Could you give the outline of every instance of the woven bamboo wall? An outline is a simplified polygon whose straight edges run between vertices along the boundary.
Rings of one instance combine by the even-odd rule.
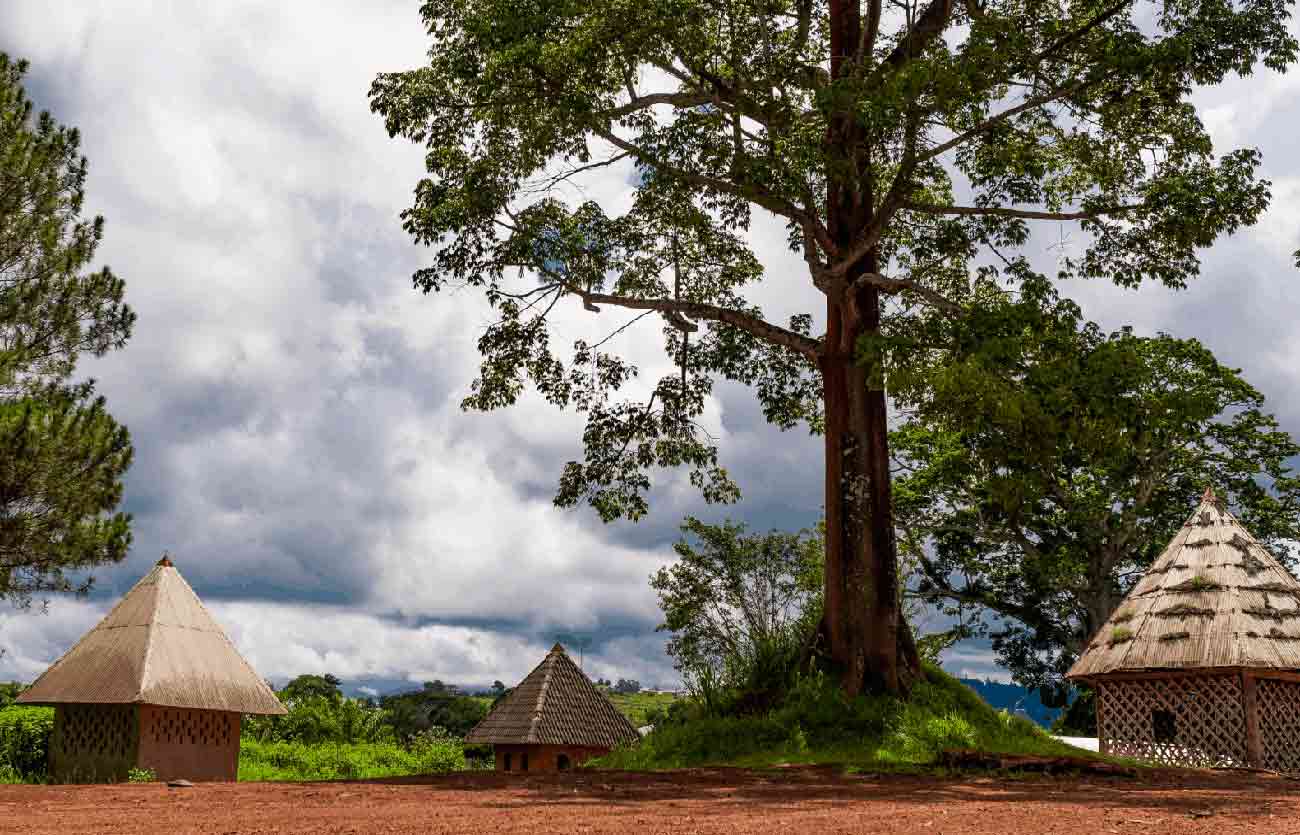
[[[66,704],[57,706],[54,727],[50,743],[50,770],[54,780],[62,782],[100,782],[125,780],[129,769],[135,766],[138,749],[138,732],[137,709],[136,705],[94,704]]]
[[[1097,682],[1100,705],[1098,730],[1103,750],[1113,755],[1131,757],[1163,765],[1205,767],[1247,764],[1245,718],[1240,679],[1238,675],[1190,675],[1130,680],[1104,680]],[[1262,689],[1259,697],[1262,705],[1266,698]]]
[[[1300,682],[1262,678],[1256,684],[1263,767],[1283,772],[1300,772]]]

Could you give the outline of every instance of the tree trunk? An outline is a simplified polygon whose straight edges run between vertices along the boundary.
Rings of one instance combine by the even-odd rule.
[[[845,692],[853,696],[865,690],[905,693],[919,671],[918,654],[902,613],[891,499],[885,391],[870,386],[870,370],[854,361],[858,338],[880,331],[880,300],[877,288],[853,287],[844,292],[828,294],[826,337],[820,362],[825,416],[825,482],[826,540],[823,626],[830,659],[840,671]],[[863,123],[850,112],[840,112],[828,119],[827,151],[847,165],[827,174],[827,225],[838,246],[848,249],[872,219],[874,198],[869,177],[857,176],[871,168],[868,139]],[[829,7],[831,77],[839,79],[846,56],[856,49],[862,29],[858,3],[832,0]],[[848,281],[878,269],[877,255],[873,250],[847,273]]]
[[[864,287],[841,301],[829,300],[826,349],[821,363],[825,416],[825,475],[826,541],[824,619],[829,655],[842,674],[845,692],[853,696],[865,690],[904,693],[920,669],[912,634],[903,619],[891,501],[885,391],[869,386],[869,369],[854,361],[854,347],[859,337],[879,329],[879,299],[876,290]]]

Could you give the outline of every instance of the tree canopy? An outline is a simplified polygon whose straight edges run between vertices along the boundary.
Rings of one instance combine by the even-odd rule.
[[[1298,44],[1287,32],[1290,0],[1039,3],[1032,0],[906,0],[886,6],[879,0],[617,0],[597,4],[569,1],[427,0],[420,10],[432,44],[426,66],[377,76],[370,100],[391,133],[424,145],[428,172],[402,216],[406,230],[433,253],[413,279],[424,292],[466,287],[479,291],[501,317],[478,340],[483,366],[464,407],[485,410],[511,405],[530,387],[556,406],[586,413],[582,455],[561,473],[557,504],[590,503],[605,520],[643,515],[654,468],[685,467],[708,501],[733,501],[739,493],[700,422],[717,378],[751,385],[768,420],[785,429],[801,424],[825,435],[826,547],[823,621],[818,631],[850,695],[865,687],[903,690],[920,668],[900,604],[882,368],[864,342],[912,337],[916,310],[959,317],[1040,280],[1023,253],[1032,220],[1077,221],[1091,241],[1085,254],[1064,261],[1058,276],[1103,279],[1131,288],[1149,280],[1180,288],[1198,273],[1197,249],[1256,219],[1269,200],[1252,148],[1217,154],[1187,97],[1193,87],[1293,62]],[[659,315],[663,348],[680,369],[641,386],[636,365],[598,341],[556,346],[549,315],[562,303]],[[783,223],[789,248],[803,266],[796,274],[766,272],[746,238],[755,214]],[[825,306],[773,322],[753,299],[754,285],[797,282],[819,294]],[[622,171],[633,185],[627,201],[574,200],[570,185],[589,175]]]
[[[920,594],[970,614],[988,613],[981,631],[991,635],[999,660],[1021,684],[1060,691],[1063,673],[1189,516],[1207,485],[1228,501],[1244,524],[1285,562],[1294,562],[1294,542],[1300,538],[1300,480],[1288,464],[1300,447],[1264,409],[1264,396],[1194,339],[1136,336],[1126,330],[1105,334],[1068,302],[1044,298],[1035,316],[1006,316],[1001,339],[986,324],[978,341],[963,338],[963,326],[948,326],[948,340],[972,346],[927,357],[913,350],[899,359],[894,392],[909,416],[891,439],[901,472],[896,481],[900,523],[933,546],[919,553]]]
[[[89,269],[103,232],[103,218],[82,219],[87,162],[80,154],[78,130],[57,124],[47,111],[35,116],[21,84],[27,65],[0,52],[0,595],[26,605],[37,592],[74,590],[66,571],[122,560],[131,544],[129,515],[114,513],[122,494],[121,479],[133,456],[128,432],[106,412],[104,399],[93,395],[93,381],[69,384],[78,357],[85,351],[97,356],[126,343],[136,316],[123,301],[124,282],[107,267]],[[84,593],[94,578],[87,577],[75,590]]]

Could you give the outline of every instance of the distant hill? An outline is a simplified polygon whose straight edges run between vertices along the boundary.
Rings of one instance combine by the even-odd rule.
[[[1057,708],[1050,708],[1043,705],[1036,691],[1031,691],[1018,685],[985,680],[963,678],[959,680],[973,689],[992,707],[1023,715],[1042,726],[1048,727],[1062,711]]]

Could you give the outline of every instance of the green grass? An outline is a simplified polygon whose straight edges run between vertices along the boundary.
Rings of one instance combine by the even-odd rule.
[[[609,699],[632,723],[637,728],[647,725],[646,712],[656,708],[665,709],[675,701],[676,697],[669,693],[646,693],[626,694],[606,693]]]
[[[391,744],[370,743],[356,744],[327,743],[316,745],[283,742],[265,743],[245,738],[241,743],[238,776],[239,781],[300,781],[373,778],[449,772],[467,768],[462,745],[458,739],[410,750]]]
[[[1096,756],[1059,742],[1029,720],[990,708],[974,691],[934,667],[926,667],[924,679],[916,685],[906,703],[886,697],[861,697],[850,702],[827,679],[802,679],[785,703],[765,716],[710,718],[698,717],[660,725],[636,747],[620,749],[590,763],[593,767],[639,770],[725,765],[758,768],[784,764],[837,764],[871,770],[909,770],[933,766],[942,750],[950,748],[975,749],[991,753]]]

